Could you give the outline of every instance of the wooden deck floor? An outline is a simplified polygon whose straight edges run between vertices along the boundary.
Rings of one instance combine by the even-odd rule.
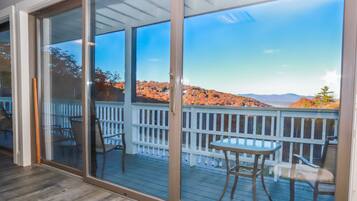
[[[166,161],[135,155],[126,155],[126,170],[124,174],[121,170],[121,154],[118,150],[106,154],[106,163],[104,171],[102,173],[103,159],[102,155],[97,155],[97,177],[110,182],[167,200],[168,196],[167,190],[168,178],[168,165]],[[197,167],[191,167],[184,165],[182,169],[182,200],[187,201],[217,201],[222,191],[225,180],[224,171],[217,171],[209,170]],[[272,177],[266,177],[266,183],[274,201],[289,201],[289,182],[281,178],[278,182],[274,182]],[[250,179],[242,177],[238,183],[234,201],[252,201],[252,196],[251,187],[252,183]],[[303,183],[297,183],[296,188],[296,201],[308,201],[312,200],[312,192],[309,186]],[[57,162],[61,162],[77,166],[82,162],[73,160],[76,158],[71,151],[67,152],[56,152]],[[268,200],[264,192],[259,178],[257,181],[257,200],[264,201]],[[320,196],[318,201],[334,201],[334,196]],[[231,177],[231,183],[224,199],[226,201],[228,201],[233,179]],[[61,188],[66,188],[63,184]],[[61,178],[56,179],[61,181]],[[65,155],[60,154],[65,153]]]
[[[13,165],[11,158],[0,154],[0,200],[3,201],[76,201],[127,201],[131,200],[118,194],[84,183],[81,178],[68,175],[52,168],[36,166],[32,167],[24,168]]]
[[[168,166],[167,162],[133,155],[127,155],[126,160],[126,170],[124,175],[120,168],[120,153],[116,151],[108,153],[103,179],[127,187],[152,195],[159,197],[167,200]],[[225,178],[224,172],[216,171],[209,171],[206,169],[195,167],[183,166],[182,171],[182,200],[189,201],[217,201],[224,186]],[[289,201],[289,182],[281,178],[278,182],[274,182],[272,177],[266,177],[266,183],[274,201]],[[252,200],[251,179],[242,177],[238,183],[234,201],[248,201]],[[307,184],[299,183],[296,186],[296,201],[307,201],[312,200],[312,192],[310,188]],[[259,178],[257,181],[257,199],[261,201],[269,200],[264,192]],[[320,196],[319,201],[334,201],[334,196]],[[98,171],[96,175],[101,176],[101,159],[98,155]],[[226,193],[224,200],[229,200],[230,189]],[[229,188],[231,188],[233,178],[231,178],[231,183]]]

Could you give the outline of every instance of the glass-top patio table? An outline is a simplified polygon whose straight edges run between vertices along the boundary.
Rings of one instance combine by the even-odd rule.
[[[276,142],[256,139],[242,138],[227,138],[210,143],[211,147],[217,150],[222,150],[224,154],[226,163],[226,182],[222,193],[219,199],[221,201],[223,198],[228,186],[230,175],[232,175],[235,177],[230,197],[233,199],[234,197],[234,193],[236,189],[239,176],[243,176],[252,178],[253,182],[252,187],[253,196],[253,200],[256,201],[256,179],[260,174],[263,187],[265,192],[269,198],[270,201],[272,201],[272,198],[265,185],[263,172],[264,168],[265,160],[269,155],[274,154],[277,150],[281,148],[280,144]],[[249,154],[254,155],[254,162],[252,166],[241,165],[239,159],[239,154]],[[228,153],[226,152],[231,152],[235,153],[235,166],[231,167],[229,162]],[[260,168],[259,165],[259,158],[262,158]]]

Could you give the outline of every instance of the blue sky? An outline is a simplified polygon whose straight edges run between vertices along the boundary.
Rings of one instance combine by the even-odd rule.
[[[185,19],[184,50],[184,83],[216,90],[238,94],[246,93],[271,94],[296,93],[302,95],[315,95],[323,85],[328,85],[339,97],[342,44],[343,0],[279,0],[273,2],[192,17]],[[137,28],[137,80],[169,81],[170,22]],[[105,70],[116,71],[124,77],[124,32],[117,32],[96,37],[96,66],[100,67]],[[80,43],[74,41],[55,45],[73,54],[80,60],[81,48]]]

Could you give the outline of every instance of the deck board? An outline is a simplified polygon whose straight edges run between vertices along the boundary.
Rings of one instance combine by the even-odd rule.
[[[168,167],[167,161],[155,159],[151,159],[140,156],[130,155],[126,155],[126,172],[123,174],[120,168],[120,155],[119,151],[115,151],[107,153],[106,160],[106,164],[103,179],[114,183],[165,199],[167,199]],[[216,201],[219,197],[225,181],[225,175],[223,171],[208,170],[204,168],[194,167],[183,165],[182,170],[182,200],[193,201]],[[284,201],[289,200],[289,181],[282,179],[275,183],[272,177],[266,177],[266,183],[274,201]],[[250,178],[240,177],[234,201],[252,200],[252,193],[251,189],[252,183]],[[303,183],[296,183],[296,201],[307,201],[312,200],[312,191],[308,185]],[[257,200],[264,201],[268,199],[264,192],[259,177],[257,180]],[[102,157],[98,155],[98,165],[97,176],[101,178],[102,166]],[[319,201],[334,201],[334,196],[320,196]],[[233,180],[231,176],[231,181],[226,194],[224,200],[229,200],[230,190]]]
[[[24,168],[14,165],[11,158],[0,154],[0,200],[3,201],[76,201],[100,201],[104,200],[113,201],[129,201],[130,199],[118,194],[106,190],[83,182],[82,179],[75,176],[71,176],[60,171],[43,166],[36,166]]]

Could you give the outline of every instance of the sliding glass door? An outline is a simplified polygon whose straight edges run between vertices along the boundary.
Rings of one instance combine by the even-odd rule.
[[[10,33],[10,29],[9,22],[5,22],[0,25],[0,149],[4,149],[12,151],[13,143],[12,115],[12,106],[13,108],[12,99],[12,81],[11,77],[12,75],[11,64]]]
[[[39,72],[41,84],[42,119],[42,136],[43,154],[42,158],[46,161],[53,162],[61,166],[66,166],[78,170],[82,169],[83,160],[82,159],[82,122],[77,120],[81,118],[82,112],[82,95],[81,91],[82,73],[82,66],[81,61],[82,55],[81,51],[82,21],[82,13],[81,6],[60,12],[51,13],[39,18],[40,32],[41,37],[39,50],[41,67]]]
[[[90,72],[90,86],[89,102],[90,116],[88,137],[89,145],[88,156],[89,172],[90,176],[103,181],[107,181],[149,195],[168,200],[168,115],[169,93],[169,56],[170,24],[168,20],[170,16],[170,4],[169,0],[159,3],[154,1],[144,0],[111,1],[91,0],[89,4],[91,8],[90,19],[90,63],[87,67]]]

